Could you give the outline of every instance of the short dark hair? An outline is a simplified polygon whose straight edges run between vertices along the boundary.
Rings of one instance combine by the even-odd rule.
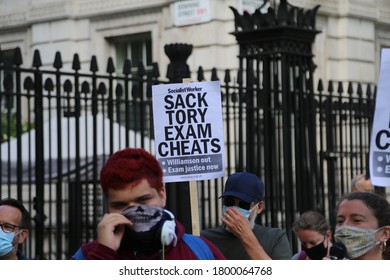
[[[360,200],[371,210],[373,214],[376,218],[378,222],[378,227],[382,227],[385,226],[390,225],[390,205],[388,201],[383,197],[375,193],[369,192],[353,192],[345,195],[341,198],[337,206],[337,210],[342,202],[345,200]]]
[[[5,198],[1,200],[0,201],[0,206],[7,205],[5,206],[10,206],[16,208],[20,210],[22,215],[21,218],[20,227],[26,229],[30,229],[31,225],[31,219],[30,214],[21,202],[13,198]]]

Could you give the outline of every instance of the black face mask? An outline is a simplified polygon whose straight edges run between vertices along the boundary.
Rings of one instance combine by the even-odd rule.
[[[311,260],[321,260],[327,255],[328,251],[328,247],[325,247],[324,244],[325,239],[323,242],[310,248],[308,248],[302,247],[302,249],[307,255]]]
[[[162,249],[161,236],[161,228],[164,221],[162,220],[158,223],[148,231],[142,232],[136,232],[127,227],[125,228],[125,232],[120,245],[121,249],[127,250],[138,251],[147,254],[157,252]]]

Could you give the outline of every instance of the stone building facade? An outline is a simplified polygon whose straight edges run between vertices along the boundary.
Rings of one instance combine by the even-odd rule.
[[[56,51],[61,52],[65,67],[70,67],[74,54],[78,52],[82,65],[82,70],[88,71],[91,55],[96,55],[100,71],[105,71],[107,59],[113,57],[119,72],[124,56],[131,57],[135,66],[141,57],[146,66],[157,61],[162,68],[170,62],[164,51],[164,45],[174,43],[183,43],[192,44],[194,48],[188,62],[194,79],[196,70],[201,65],[206,72],[215,67],[221,71],[227,69],[237,69],[238,46],[230,33],[234,31],[234,17],[229,5],[240,10],[262,4],[263,0],[147,0],[0,0],[0,46],[4,57],[10,56],[10,50],[18,46],[22,51],[25,66],[31,66],[34,49],[38,49],[42,56],[43,65],[52,65]],[[347,81],[357,81],[377,84],[381,48],[390,47],[390,2],[386,0],[290,0],[288,4],[308,9],[321,5],[317,13],[316,28],[320,31],[313,46],[314,60],[317,65],[315,76],[324,80]],[[195,10],[203,14],[203,18],[190,17],[186,23],[177,23],[182,12],[186,16]],[[270,0],[269,4],[277,6],[280,1]],[[166,76],[166,69],[160,69],[162,78]]]

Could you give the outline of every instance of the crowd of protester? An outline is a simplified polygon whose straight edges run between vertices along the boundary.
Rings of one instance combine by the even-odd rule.
[[[155,157],[143,149],[128,148],[116,152],[107,161],[100,171],[100,184],[108,204],[108,210],[97,226],[97,239],[82,245],[71,257],[75,260],[112,260],[116,259],[163,260],[225,259],[238,260],[326,260],[333,259],[358,260],[379,260],[390,259],[390,248],[386,244],[390,236],[390,206],[386,198],[376,193],[370,179],[360,173],[352,181],[351,191],[340,198],[337,206],[336,223],[333,233],[327,220],[323,214],[313,210],[304,212],[294,221],[292,228],[302,248],[296,252],[292,252],[290,244],[284,229],[269,227],[256,223],[256,218],[264,211],[265,184],[256,174],[245,172],[233,173],[226,179],[224,192],[221,197],[223,208],[220,226],[202,230],[199,237],[185,232],[185,228],[165,206],[167,197],[162,178],[163,174],[160,164]],[[31,225],[30,215],[21,202],[12,198],[0,199],[0,260],[27,260],[22,251],[22,245],[28,236]]]

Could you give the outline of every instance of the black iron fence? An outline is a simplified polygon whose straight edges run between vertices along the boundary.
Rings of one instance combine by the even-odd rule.
[[[141,64],[136,74],[131,73],[129,60],[125,62],[122,75],[116,75],[112,60],[108,61],[107,74],[99,75],[95,57],[91,58],[90,73],[86,74],[80,73],[80,64],[76,53],[70,73],[62,69],[61,55],[57,52],[52,70],[41,69],[40,55],[37,50],[34,55],[33,67],[29,69],[20,67],[22,60],[19,49],[15,49],[13,68],[0,68],[2,84],[0,97],[2,110],[0,131],[3,137],[1,152],[1,197],[12,196],[24,202],[29,208],[34,220],[26,250],[30,257],[41,259],[65,259],[84,241],[95,238],[96,226],[105,209],[98,178],[100,168],[109,155],[119,149],[126,147],[143,147],[148,150],[153,150],[151,130],[150,87],[155,81],[154,77],[146,76]],[[22,133],[22,126],[26,132]]]
[[[154,153],[151,97],[151,85],[160,83],[157,63],[152,74],[146,75],[141,64],[136,74],[129,70],[129,61],[125,62],[122,73],[118,74],[110,59],[107,66],[108,74],[99,74],[95,58],[91,60],[90,72],[86,74],[80,71],[77,54],[75,55],[71,72],[62,70],[61,55],[57,54],[52,70],[41,69],[39,52],[35,53],[33,68],[21,68],[20,51],[16,49],[13,68],[0,67],[1,85],[0,98],[2,111],[0,130],[3,137],[1,149],[1,164],[2,176],[0,188],[1,197],[13,196],[24,202],[33,216],[33,227],[25,247],[26,252],[31,258],[46,259],[68,259],[81,243],[96,238],[96,226],[106,209],[105,202],[100,189],[98,177],[101,166],[108,156],[118,149],[126,147],[142,147]],[[365,172],[373,110],[374,86],[351,83],[346,85],[332,82],[324,89],[320,81],[316,95],[309,93],[299,97],[293,91],[294,100],[287,109],[282,105],[279,92],[264,92],[261,88],[244,86],[239,75],[232,80],[230,70],[225,71],[222,84],[223,116],[225,126],[226,172],[225,178],[199,182],[201,227],[206,228],[219,224],[222,207],[218,198],[222,193],[224,179],[232,172],[246,170],[254,172],[263,178],[266,184],[265,210],[258,222],[287,229],[293,248],[297,249],[297,243],[291,232],[291,222],[300,212],[310,209],[317,209],[331,217],[333,208],[339,196],[349,190],[352,176],[356,173]],[[282,146],[288,136],[290,161],[285,160],[287,148]],[[293,180],[286,182],[282,176],[287,170]],[[171,194],[172,200],[186,201],[180,192],[178,198]],[[263,102],[266,94],[273,105],[268,107]],[[257,101],[250,104],[245,99],[249,95]],[[202,81],[204,75],[200,67],[197,74]],[[218,80],[217,72],[213,71],[211,79]],[[287,114],[291,117],[288,123],[282,120]],[[175,213],[185,217],[177,207]],[[314,144],[308,151],[307,142]],[[171,193],[175,192],[174,187],[170,187]],[[306,176],[309,169],[311,178]]]

